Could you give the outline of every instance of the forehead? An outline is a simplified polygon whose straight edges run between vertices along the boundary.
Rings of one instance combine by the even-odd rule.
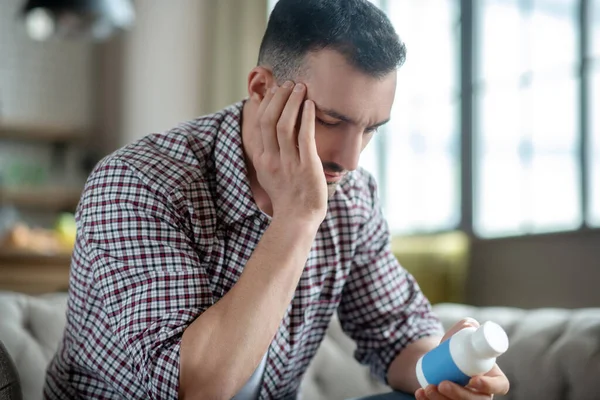
[[[351,118],[361,124],[366,126],[380,122],[389,118],[394,98],[396,86],[396,70],[380,78],[374,77],[356,69],[347,62],[343,55],[333,50],[322,50],[308,54],[305,60],[302,77],[298,80],[305,83],[307,87],[307,97],[315,102],[317,106],[321,108],[332,109]]]

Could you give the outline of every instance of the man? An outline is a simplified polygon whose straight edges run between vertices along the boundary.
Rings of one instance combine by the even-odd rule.
[[[396,86],[396,70],[405,58],[405,49],[385,15],[365,0],[281,0],[273,11],[260,49],[259,64],[248,75],[248,98],[217,113],[185,123],[162,135],[151,135],[111,155],[98,164],[88,180],[77,211],[78,237],[73,255],[67,325],[63,341],[49,368],[45,390],[46,398],[209,399],[295,398],[304,372],[319,345],[332,314],[337,311],[344,329],[357,342],[356,358],[398,391],[414,394],[417,399],[485,399],[508,390],[508,380],[497,367],[487,376],[472,380],[468,389],[447,382],[425,390],[419,389],[414,368],[418,358],[441,342],[441,327],[417,284],[390,254],[387,226],[380,212],[374,179],[358,167],[359,155],[379,127],[389,120]],[[447,332],[447,336],[470,324],[466,319]]]

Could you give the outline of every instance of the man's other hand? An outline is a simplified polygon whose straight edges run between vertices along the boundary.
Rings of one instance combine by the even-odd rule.
[[[471,378],[467,386],[463,387],[452,382],[446,381],[442,382],[438,385],[430,385],[424,389],[420,388],[415,393],[416,400],[487,400],[492,399],[494,394],[499,394],[503,395],[507,393],[510,387],[508,379],[496,364],[491,371],[484,375]],[[448,330],[442,339],[443,342],[459,331],[467,327],[479,327],[479,324],[475,319],[467,318],[460,321]]]

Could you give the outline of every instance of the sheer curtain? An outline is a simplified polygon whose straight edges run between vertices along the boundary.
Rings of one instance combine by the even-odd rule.
[[[381,0],[381,7],[387,13],[407,48],[407,60],[398,72],[398,85],[390,124],[381,132],[384,145],[380,149],[381,156],[385,158],[382,184],[385,189],[385,209],[392,233],[433,232],[457,228],[460,217],[460,203],[459,112],[460,98],[458,52],[460,25],[459,2],[452,0]]]
[[[102,84],[111,86],[101,101],[102,114],[112,118],[112,123],[101,121],[105,131],[114,130],[116,118],[119,132],[115,146],[121,146],[150,133],[165,130],[182,121],[212,112],[246,97],[246,78],[249,72],[256,64],[259,46],[266,26],[266,14],[267,0],[177,0],[177,6],[163,0],[140,0],[135,3],[136,11],[136,21],[134,27],[117,41],[102,50],[100,80]]]
[[[247,76],[251,69],[256,66],[260,44],[267,24],[267,15],[265,11],[268,6],[268,0],[203,0],[208,4],[204,16],[206,39],[201,56],[207,67],[204,73],[203,87],[201,92],[203,107],[208,111],[214,111],[247,96]]]
[[[568,230],[578,228],[582,222],[580,175],[578,151],[580,140],[579,132],[578,61],[578,0],[532,0],[527,7],[519,0],[482,0],[476,4],[476,47],[478,75],[475,80],[476,102],[474,227],[478,234],[485,237]]]

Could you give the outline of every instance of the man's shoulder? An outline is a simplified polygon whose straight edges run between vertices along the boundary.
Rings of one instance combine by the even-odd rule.
[[[110,171],[116,169],[126,169],[133,174],[145,184],[166,193],[188,185],[192,182],[200,182],[210,179],[211,172],[214,168],[212,156],[218,136],[236,104],[214,113],[205,115],[183,122],[165,132],[148,134],[140,139],[125,146],[106,156],[97,164],[92,172],[91,176],[97,175],[101,172],[102,176],[108,177],[115,176]]]

